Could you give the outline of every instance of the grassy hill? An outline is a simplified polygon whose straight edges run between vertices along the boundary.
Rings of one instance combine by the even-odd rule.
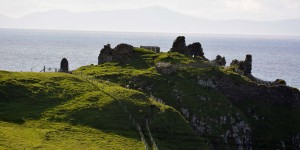
[[[0,140],[0,149],[134,149],[144,149],[147,144],[152,150],[156,146],[160,149],[229,149],[246,148],[250,146],[257,148],[283,148],[294,148],[297,141],[293,143],[300,132],[300,111],[298,107],[279,106],[267,101],[250,98],[234,99],[231,94],[217,87],[221,85],[230,85],[229,89],[238,89],[250,87],[269,90],[265,87],[258,85],[245,77],[233,72],[229,69],[217,66],[200,58],[193,58],[177,53],[158,53],[135,47],[133,56],[125,62],[110,62],[99,65],[82,66],[70,74],[62,73],[23,73],[0,71]],[[166,75],[158,72],[154,64],[159,62],[170,63],[175,72]],[[140,126],[140,133],[136,126]]]
[[[245,95],[238,99],[232,98],[231,93],[239,95],[239,89],[243,89],[247,92],[247,88],[252,89],[263,89],[267,91],[277,87],[267,87],[262,85],[258,85],[246,77],[233,72],[231,68],[220,67],[213,64],[200,58],[193,58],[177,53],[154,53],[145,49],[135,48],[135,55],[126,62],[111,62],[97,65],[84,66],[74,71],[96,78],[116,83],[122,86],[138,90],[152,96],[166,104],[171,106],[180,112],[190,124],[193,128],[195,133],[208,139],[215,148],[236,148],[240,146],[245,148],[248,144],[258,148],[282,148],[283,142],[285,147],[292,148],[296,146],[290,139],[299,137],[300,127],[300,112],[299,107],[290,107],[283,104],[279,105],[273,104],[272,99],[261,94],[261,98],[257,99],[250,94],[253,90],[248,93],[249,96]],[[158,72],[155,68],[155,64],[159,62],[166,62],[170,63],[176,71],[169,75],[164,75]],[[223,90],[221,90],[216,86],[229,86],[228,89],[237,90],[227,93]],[[282,97],[281,101],[286,101]],[[188,115],[185,114],[188,109]],[[240,140],[242,144],[238,144]]]
[[[150,144],[148,133],[145,127],[145,117],[151,115],[155,115],[152,121],[158,127],[168,125],[169,129],[162,129],[164,139],[155,141],[162,148],[168,149],[181,148],[173,145],[185,138],[180,136],[176,137],[171,137],[175,135],[183,134],[191,138],[186,143],[186,147],[192,147],[207,148],[205,141],[195,136],[191,128],[181,115],[177,111],[171,107],[157,103],[150,99],[144,94],[138,91],[127,89],[113,83],[99,80],[93,82],[83,79],[82,77],[63,73],[17,73],[1,71],[0,76],[0,138],[5,140],[0,140],[0,148],[3,149],[125,149],[145,149],[145,145],[141,140],[139,133],[129,119],[129,114],[125,113],[119,102],[125,105],[130,112],[132,116],[142,127],[146,142]],[[149,111],[150,105],[156,108],[154,112]],[[171,138],[175,141],[168,142],[167,138]],[[175,119],[171,122],[164,118]],[[167,133],[172,132],[172,136]]]

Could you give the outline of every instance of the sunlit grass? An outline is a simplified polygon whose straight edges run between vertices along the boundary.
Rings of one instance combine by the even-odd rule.
[[[144,149],[144,145],[135,127],[129,120],[128,114],[124,113],[123,109],[118,102],[120,101],[125,104],[133,116],[141,125],[145,124],[145,117],[150,115],[149,106],[155,105],[159,108],[155,114],[152,125],[167,133],[168,129],[173,134],[179,133],[194,136],[192,129],[176,110],[170,107],[155,102],[150,99],[143,92],[125,88],[115,83],[99,80],[98,84],[94,84],[78,76],[62,73],[17,73],[0,71],[0,94],[1,98],[0,103],[0,138],[5,140],[0,141],[1,148],[6,149],[33,149],[37,148],[46,149],[122,149]],[[157,138],[158,145],[165,149],[172,147],[173,143],[166,140]],[[206,147],[201,139],[194,137],[191,141],[193,147]],[[178,118],[176,123],[169,122],[165,116],[172,114],[173,118]],[[170,137],[174,135],[162,134],[165,137]],[[177,137],[175,143],[180,141],[181,137]],[[165,128],[166,124],[170,128]],[[144,131],[146,136],[148,132]],[[174,130],[177,128],[181,130]]]

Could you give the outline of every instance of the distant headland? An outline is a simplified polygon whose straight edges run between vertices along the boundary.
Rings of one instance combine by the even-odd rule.
[[[176,53],[181,54],[196,60],[195,62],[184,63],[179,65],[177,63],[166,61],[156,62],[155,67],[156,71],[160,73],[165,75],[169,75],[175,72],[182,67],[189,67],[202,68],[204,64],[211,66],[224,68],[222,69],[226,70],[231,71],[245,77],[254,83],[256,83],[257,87],[252,85],[250,86],[247,85],[244,90],[227,83],[229,85],[223,86],[225,84],[218,80],[212,82],[216,83],[220,82],[220,86],[213,86],[215,87],[219,87],[219,89],[232,95],[234,99],[243,99],[237,96],[245,97],[244,96],[252,95],[254,99],[258,99],[262,98],[259,95],[263,94],[264,99],[268,94],[272,102],[277,103],[284,104],[292,106],[299,105],[299,102],[295,101],[300,99],[299,96],[300,95],[299,90],[289,87],[283,79],[277,79],[274,81],[265,81],[256,77],[252,75],[252,54],[247,54],[244,61],[232,60],[229,66],[225,66],[226,64],[226,58],[219,55],[216,56],[216,59],[212,60],[207,59],[204,55],[204,52],[201,44],[198,42],[186,45],[185,38],[184,36],[179,36],[174,40],[173,44],[168,53]],[[156,46],[140,46],[140,48],[136,48],[128,44],[118,44],[115,48],[111,48],[109,43],[102,48],[98,57],[98,65],[100,65],[109,62],[117,62],[124,63],[129,62],[131,58],[135,59],[137,53],[136,49],[143,49],[151,51],[159,55],[160,51],[160,47]],[[72,73],[69,69],[68,59],[63,58],[60,65],[60,69],[57,69],[58,72],[63,72]],[[284,101],[279,100],[284,98]],[[245,93],[243,94],[236,94],[238,93]],[[236,91],[233,94],[232,91]],[[285,100],[290,99],[292,100]],[[45,73],[45,67],[44,70]]]

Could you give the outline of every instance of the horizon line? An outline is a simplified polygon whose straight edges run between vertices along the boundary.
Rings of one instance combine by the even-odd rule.
[[[296,38],[300,38],[300,35],[268,35],[260,34],[262,35],[254,34],[224,34],[220,33],[220,34],[207,33],[203,33],[179,32],[165,32],[153,31],[155,32],[147,31],[119,31],[113,30],[115,31],[94,30],[75,30],[69,29],[71,30],[65,29],[46,29],[28,28],[1,28],[0,26],[0,30],[31,30],[42,31],[59,32],[63,31],[68,32],[98,32],[117,33],[124,33],[143,34],[164,34],[168,35],[173,34],[177,34],[177,36],[181,34],[197,35],[210,36],[223,36],[242,37],[271,37],[275,38],[286,37]]]

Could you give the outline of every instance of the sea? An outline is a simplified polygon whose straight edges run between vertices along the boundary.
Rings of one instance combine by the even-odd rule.
[[[233,59],[244,60],[247,54],[252,54],[253,60],[253,75],[261,79],[268,81],[272,81],[278,79],[284,79],[288,85],[300,89],[300,37],[294,36],[258,36],[236,35],[217,35],[173,33],[140,33],[118,32],[82,31],[69,31],[14,29],[0,29],[0,70],[4,70],[20,72],[38,72],[42,70],[44,66],[50,71],[59,68],[62,58],[68,58],[70,69],[73,70],[85,65],[97,64],[100,51],[105,44],[109,44],[113,47],[121,43],[126,43],[136,47],[143,46],[157,46],[161,47],[161,51],[166,52],[171,48],[173,42],[177,36],[185,36],[187,45],[197,41],[201,43],[206,57],[211,60],[220,55],[225,57],[228,66]]]

